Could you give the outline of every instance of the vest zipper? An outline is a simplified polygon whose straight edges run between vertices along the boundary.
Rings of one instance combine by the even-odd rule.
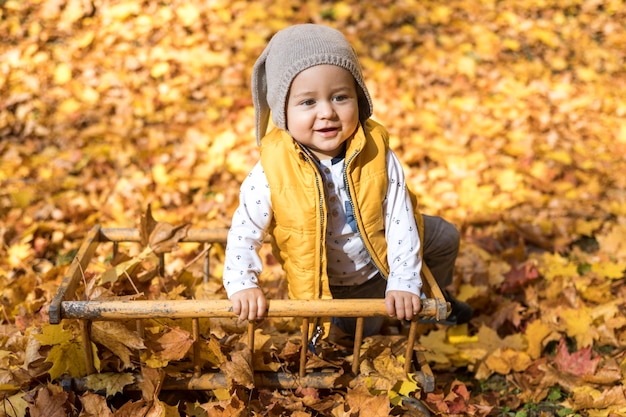
[[[313,168],[315,175],[315,181],[318,192],[319,199],[320,225],[321,238],[319,244],[319,259],[320,265],[318,285],[318,290],[319,294],[317,298],[321,298],[323,293],[322,278],[323,273],[322,269],[323,261],[323,256],[324,234],[324,211],[323,186],[320,186],[320,177],[321,175],[317,166],[312,157],[309,153],[308,149],[299,143],[296,142],[300,148],[304,155],[305,161]]]
[[[318,298],[322,298],[323,289],[322,280],[323,270],[322,272],[323,258],[324,233],[324,210],[323,187],[320,187],[320,173],[315,163],[313,163],[311,157],[307,155],[307,152],[304,152],[306,162],[314,169],[315,175],[315,181],[318,192],[319,200],[320,222],[320,231],[322,235],[319,244],[319,256],[320,268],[318,278]],[[313,324],[314,331],[309,343],[309,349],[312,353],[317,355],[317,345],[319,341],[324,334],[324,329],[320,322],[319,316]]]
[[[372,255],[370,248],[366,242],[362,229],[362,220],[359,214],[357,217],[357,212],[355,209],[353,191],[348,180],[348,168],[350,163],[356,156],[360,150],[356,149],[352,155],[345,162],[343,175],[344,177],[344,185],[348,191],[349,201],[353,212],[355,216],[356,223],[359,234],[369,255],[380,275],[387,279],[381,268],[377,263]]]
[[[323,272],[322,268],[323,264],[323,256],[325,240],[324,219],[324,198],[323,196],[324,192],[323,187],[320,186],[320,177],[319,170],[314,166],[316,174],[315,176],[319,199],[320,221],[320,230],[321,234],[319,244],[319,257],[320,265],[318,285],[318,290],[319,294],[318,298],[322,298],[323,289],[322,280]]]

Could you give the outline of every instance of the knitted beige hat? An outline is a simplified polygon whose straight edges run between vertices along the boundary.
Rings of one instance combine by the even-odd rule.
[[[372,115],[373,107],[371,99],[364,82],[359,61],[354,50],[341,32],[326,26],[313,24],[302,24],[289,27],[278,32],[274,35],[254,65],[252,77],[252,93],[255,110],[256,136],[258,145],[268,129],[270,111],[275,126],[286,130],[286,107],[287,95],[292,82],[298,73],[313,66],[325,64],[337,65],[351,72],[357,83],[358,89],[359,118],[362,123]]]

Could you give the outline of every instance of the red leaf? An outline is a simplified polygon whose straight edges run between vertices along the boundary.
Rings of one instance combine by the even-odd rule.
[[[511,268],[505,275],[505,279],[500,288],[501,293],[515,292],[533,280],[539,278],[539,273],[535,266],[531,263],[525,263],[520,266]]]
[[[571,354],[569,353],[564,339],[561,339],[556,353],[555,360],[556,365],[559,371],[577,376],[594,375],[601,359],[599,355],[594,358],[591,357],[591,345],[585,348]]]

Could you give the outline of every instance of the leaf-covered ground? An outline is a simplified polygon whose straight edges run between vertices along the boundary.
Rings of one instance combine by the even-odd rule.
[[[622,1],[368,1],[318,2],[280,1],[0,0],[0,282],[2,301],[0,388],[4,392],[1,412],[10,415],[82,415],[172,415],[172,408],[158,401],[105,404],[99,392],[64,392],[55,377],[60,375],[59,361],[78,354],[70,330],[48,326],[47,307],[86,232],[94,225],[135,228],[149,203],[158,220],[196,227],[227,227],[237,201],[238,185],[257,159],[249,81],[253,63],[274,31],[299,21],[324,23],[342,29],[360,55],[367,83],[375,103],[375,118],[387,126],[424,212],[441,215],[458,225],[464,236],[455,276],[455,291],[474,306],[477,314],[468,327],[423,329],[420,341],[438,378],[435,393],[415,393],[433,413],[445,415],[625,415],[626,329],[624,276],[626,257],[626,4]],[[387,415],[391,410],[387,397],[373,395],[374,384],[348,392],[258,392],[253,400],[245,386],[234,391],[218,406],[192,407],[194,415],[234,415],[264,405],[270,415]],[[211,290],[216,298],[224,297],[218,285],[200,289],[185,281],[176,294]],[[145,349],[144,341],[128,336],[126,349]],[[118,368],[134,365],[118,345]],[[112,387],[123,387],[129,382],[121,371]],[[280,294],[280,284],[268,273],[267,282]],[[185,353],[170,351],[171,357],[142,358],[159,362]],[[169,340],[185,341],[185,335],[173,334]],[[189,258],[171,267],[178,272]],[[219,256],[213,272],[219,277]]]

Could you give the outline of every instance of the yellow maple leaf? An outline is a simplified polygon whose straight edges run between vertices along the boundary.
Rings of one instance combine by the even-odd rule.
[[[463,56],[458,59],[457,63],[457,67],[460,73],[465,75],[471,80],[475,79],[476,71],[476,62],[474,58],[467,56]]]
[[[452,345],[471,343],[475,343],[479,341],[478,335],[468,335],[468,327],[467,323],[459,325],[450,327],[447,333],[447,339]]]
[[[582,348],[590,346],[597,337],[597,330],[593,324],[591,315],[589,310],[586,306],[582,306],[575,309],[573,308],[566,308],[561,310],[559,314],[561,321],[561,327],[567,335],[576,339],[578,348]]]
[[[406,379],[398,383],[400,385],[396,389],[397,392],[402,395],[407,396],[419,389],[419,386],[417,382],[414,377],[414,374],[408,374]]]
[[[486,285],[464,284],[460,284],[457,295],[457,299],[464,301],[470,300],[474,297],[479,296],[483,294],[487,294],[490,289],[490,287]]]
[[[552,333],[551,327],[544,323],[540,320],[535,320],[528,324],[525,332],[526,338],[528,342],[528,346],[527,351],[530,357],[534,359],[539,358],[543,349],[545,345],[544,341],[548,335]]]
[[[198,19],[201,12],[198,9],[194,4],[190,3],[185,3],[176,8],[176,14],[184,27],[192,26]]]
[[[231,398],[231,394],[229,390],[225,388],[219,388],[212,390],[212,391],[218,401],[226,401],[230,399]]]
[[[146,353],[142,353],[141,358],[141,360],[145,362],[146,366],[150,367],[151,368],[158,369],[166,367],[169,363],[169,361],[168,360],[164,360],[154,356],[155,355],[149,355]]]
[[[153,78],[157,78],[161,77],[166,74],[170,72],[170,66],[168,62],[159,62],[154,65],[153,65],[151,69],[150,74]]]
[[[511,349],[497,349],[488,356],[485,362],[489,369],[499,374],[506,375],[512,371],[519,372],[526,370],[532,362],[532,360],[526,352],[518,351]]]
[[[118,4],[103,8],[102,13],[104,21],[112,20],[116,20],[120,21],[124,20],[130,16],[136,14],[140,13],[141,7],[139,3],[135,1],[125,1]]]
[[[87,375],[87,370],[84,358],[84,353],[82,345],[79,340],[73,340],[68,342],[64,342],[53,346],[48,354],[46,361],[53,364],[48,372],[52,381],[63,375],[68,374],[72,377],[79,378]],[[92,342],[92,355],[94,359],[94,366],[99,370],[100,363],[97,354],[96,346]]]
[[[599,282],[588,275],[586,277],[579,279],[574,282],[576,289],[584,300],[590,301],[601,304],[607,303],[611,302],[614,298],[610,291],[613,284],[611,280],[603,280],[603,282]]]
[[[429,15],[429,20],[434,23],[446,25],[449,22],[453,11],[450,7],[443,5],[436,5],[433,9]]]
[[[520,188],[521,178],[520,174],[516,171],[512,169],[504,169],[499,172],[496,180],[499,186],[502,191],[514,191]]]
[[[66,329],[61,325],[47,325],[42,328],[40,334],[33,334],[34,338],[39,341],[43,345],[53,345],[57,344],[66,343],[72,340],[72,334],[70,330]]]
[[[593,236],[594,232],[602,225],[603,221],[602,219],[588,220],[579,218],[575,220],[575,233],[585,236]]]
[[[494,259],[490,263],[488,268],[489,278],[489,282],[492,287],[499,287],[505,280],[505,276],[511,269],[511,265],[507,262],[503,261],[499,261]]]
[[[399,358],[394,355],[388,346],[384,351],[377,355],[372,362],[374,367],[378,373],[385,376],[393,384],[397,381],[403,380],[405,376],[403,364],[399,361],[405,357]]]
[[[544,277],[545,278],[550,280],[556,277],[570,278],[574,278],[578,276],[578,265],[575,263],[568,260],[559,254],[557,253],[544,252],[540,257],[540,262],[537,268]]]
[[[34,255],[34,251],[30,242],[22,242],[10,246],[8,249],[8,256],[9,264],[14,268],[20,267],[25,260]]]
[[[407,378],[397,382],[391,390],[389,390],[388,394],[391,404],[396,405],[402,405],[403,400],[408,397],[410,398],[411,394],[421,389],[411,374],[409,374]]]
[[[62,85],[66,83],[72,79],[72,70],[70,66],[66,63],[61,63],[56,66],[54,73],[54,80],[56,84]]]
[[[424,353],[427,360],[434,363],[445,365],[450,365],[451,362],[449,357],[454,356],[459,354],[459,349],[453,345],[447,342],[446,330],[437,330],[430,332],[426,335],[419,337],[420,344],[427,348],[427,349]]]
[[[622,262],[626,262],[626,224],[615,224],[604,233],[596,235],[596,238],[599,244],[601,251],[613,257],[618,261]]]
[[[538,40],[543,43],[549,47],[553,48],[557,48],[560,44],[560,40],[558,35],[555,31],[548,29],[540,27],[535,26],[528,31],[528,35],[533,38]]]
[[[71,115],[75,113],[80,110],[84,106],[78,101],[74,97],[70,97],[62,101],[57,108],[59,112],[64,116]]]
[[[624,273],[626,269],[626,264],[617,262],[603,261],[605,262],[596,262],[591,265],[591,270],[601,276],[606,278],[613,279],[620,279],[624,277]]]
[[[43,345],[53,345],[45,361],[54,364],[48,372],[53,380],[66,373],[74,377],[81,377],[87,375],[84,351],[79,337],[74,337],[70,330],[64,329],[62,325],[47,325],[42,328],[41,334],[35,334],[34,337]],[[94,343],[91,344],[92,350],[93,364],[96,369],[100,369],[100,361],[97,354],[97,349]]]
[[[164,164],[158,163],[152,167],[152,175],[154,180],[156,184],[162,185],[166,185],[170,182],[170,178],[167,167]]]

